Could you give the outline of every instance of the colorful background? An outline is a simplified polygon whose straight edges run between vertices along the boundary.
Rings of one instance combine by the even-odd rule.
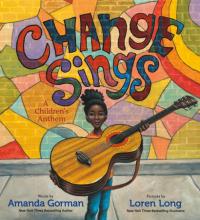
[[[53,18],[61,32],[64,26],[63,20],[74,16],[78,17],[76,28],[78,39],[80,35],[79,14],[92,13],[100,41],[102,42],[102,31],[97,15],[103,13],[109,13],[112,19],[121,15],[129,24],[132,16],[138,13],[153,14],[157,16],[164,16],[176,19],[184,24],[184,29],[180,35],[175,35],[172,41],[164,40],[162,45],[175,48],[165,57],[161,57],[154,53],[159,61],[159,69],[154,73],[148,73],[152,83],[151,91],[144,101],[135,101],[128,93],[120,99],[116,100],[109,99],[106,94],[107,86],[102,77],[100,90],[105,96],[105,101],[109,108],[107,120],[103,128],[119,123],[133,125],[157,113],[166,108],[176,100],[185,95],[192,95],[200,102],[200,45],[199,41],[200,23],[199,11],[200,7],[200,0],[162,0],[156,1],[134,0],[26,0],[0,0],[0,17],[0,159],[22,159],[49,158],[52,147],[61,140],[75,136],[86,136],[92,129],[85,119],[81,102],[77,100],[73,105],[66,107],[56,105],[52,100],[52,94],[59,88],[70,95],[73,89],[66,85],[56,86],[46,81],[46,70],[53,60],[58,59],[55,55],[50,37],[44,28],[43,22]],[[143,132],[144,146],[143,159],[191,159],[200,158],[200,103],[189,111],[183,110],[178,110],[152,125],[147,131]],[[27,56],[37,59],[43,52],[46,41],[51,45],[51,53],[46,65],[36,69],[28,69],[22,66],[18,59],[16,52],[16,42],[20,31],[32,24],[37,24],[43,29],[43,35],[39,41],[34,41],[28,34],[25,45]],[[111,53],[106,55],[111,63],[115,54],[121,52],[117,46],[118,34],[114,27],[111,32],[112,43],[111,48]],[[63,57],[71,60],[77,55],[84,58],[89,55],[105,55],[103,51],[92,52],[90,48],[83,52],[77,51],[73,53],[66,53]],[[133,52],[137,54],[136,60],[146,54],[150,54],[148,50],[152,44],[152,40],[144,50],[135,51],[127,44],[124,53]],[[80,80],[79,76],[74,74],[79,70],[76,66],[71,69],[74,77]],[[137,76],[137,68],[132,69],[132,79]],[[82,68],[90,75],[88,67],[83,63]],[[140,28],[145,29],[146,22],[140,22]],[[121,83],[112,90],[117,92],[121,87]],[[63,72],[58,69],[58,76],[63,76]],[[176,31],[170,26],[170,32]],[[126,40],[131,35],[129,30]],[[80,48],[79,39],[76,46]],[[82,93],[86,89],[83,85]]]

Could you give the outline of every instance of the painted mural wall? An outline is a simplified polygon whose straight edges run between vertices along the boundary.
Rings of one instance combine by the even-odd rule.
[[[156,1],[134,0],[23,0],[0,0],[0,159],[22,159],[49,158],[52,147],[58,142],[66,138],[77,136],[85,137],[92,129],[85,119],[79,96],[88,88],[95,88],[103,93],[108,107],[108,118],[103,127],[104,129],[114,124],[123,124],[134,125],[147,118],[165,109],[183,96],[188,95],[195,97],[198,101],[198,105],[189,110],[181,109],[174,112],[153,124],[143,134],[144,150],[141,159],[191,159],[200,158],[200,45],[199,40],[200,33],[199,0],[160,0]]]

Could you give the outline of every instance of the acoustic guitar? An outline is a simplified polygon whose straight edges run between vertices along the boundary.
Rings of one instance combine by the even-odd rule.
[[[85,196],[96,192],[104,187],[110,176],[111,170],[114,164],[119,162],[122,163],[127,163],[135,161],[141,157],[142,151],[142,137],[139,130],[143,123],[151,124],[172,112],[178,109],[190,107],[196,104],[197,102],[192,96],[184,96],[166,109],[138,124],[132,127],[127,125],[117,125],[111,126],[104,130],[103,134],[100,138],[94,139],[75,137],[61,141],[52,148],[50,160],[51,166],[50,176],[56,185],[66,192],[74,195]]]

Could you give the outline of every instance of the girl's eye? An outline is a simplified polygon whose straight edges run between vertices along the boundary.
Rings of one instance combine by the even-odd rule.
[[[90,111],[89,116],[94,116],[94,114],[95,113],[91,112]]]
[[[104,112],[100,112],[99,114],[100,116],[104,116],[105,115]]]

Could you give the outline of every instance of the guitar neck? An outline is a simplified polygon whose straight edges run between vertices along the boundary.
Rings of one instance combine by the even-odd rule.
[[[111,142],[113,143],[117,143],[121,142],[124,138],[128,137],[137,131],[139,131],[139,130],[142,125],[144,123],[146,123],[151,124],[164,117],[170,113],[178,109],[173,105],[171,105],[171,106],[164,110],[149,118],[143,121],[143,122],[142,124],[141,122],[134,126],[117,135],[112,138],[111,137]]]
[[[146,120],[144,121],[150,124],[154,123],[158,120],[159,120],[172,112],[176,110],[177,110],[173,105],[164,110],[160,112]]]

